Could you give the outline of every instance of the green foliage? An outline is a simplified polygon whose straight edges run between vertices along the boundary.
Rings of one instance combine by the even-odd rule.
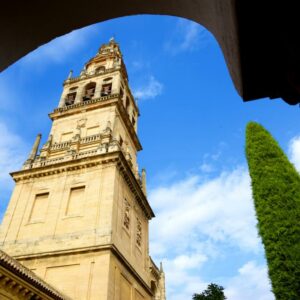
[[[226,298],[223,291],[224,289],[223,287],[213,283],[212,283],[208,285],[207,289],[200,294],[194,294],[192,299],[195,300],[225,300]]]
[[[277,300],[300,300],[300,189],[300,176],[272,136],[259,124],[252,122],[248,124],[246,134],[246,152],[252,184],[252,189],[258,223],[258,230],[264,245],[272,287],[274,293]]]

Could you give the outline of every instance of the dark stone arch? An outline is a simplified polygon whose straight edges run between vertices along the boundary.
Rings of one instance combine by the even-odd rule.
[[[29,0],[27,1],[6,1],[2,6],[0,12],[0,71],[39,46],[57,37],[79,28],[113,18],[139,14],[146,14],[169,15],[187,18],[205,26],[215,37],[221,47],[231,76],[236,88],[245,101],[265,97],[275,98],[281,97],[291,104],[300,103],[300,59],[298,58],[300,50],[300,44],[297,37],[299,28],[296,4],[269,1],[247,0],[126,0],[107,1],[101,0],[90,0],[88,5],[84,5],[83,2],[66,0],[62,1],[56,0]]]

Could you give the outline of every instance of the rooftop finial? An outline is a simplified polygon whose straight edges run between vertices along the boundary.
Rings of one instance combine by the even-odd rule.
[[[71,79],[73,75],[73,70],[70,70],[68,77],[68,79]]]
[[[41,138],[41,134],[38,134],[36,138],[33,146],[28,158],[28,161],[33,161],[36,157],[38,150]]]
[[[163,265],[161,261],[160,264],[160,272],[163,272]]]
[[[113,35],[109,40],[110,44],[111,43],[115,42],[115,39]]]

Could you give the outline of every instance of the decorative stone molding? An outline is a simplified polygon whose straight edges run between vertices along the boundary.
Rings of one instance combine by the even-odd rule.
[[[130,225],[131,219],[130,215],[131,211],[131,207],[129,203],[125,198],[124,200],[124,211],[123,224],[127,231],[128,230],[129,232],[130,228]]]
[[[114,152],[119,151],[123,151],[118,140],[112,138],[112,133],[110,128],[107,128],[103,133],[89,136],[82,138],[78,141],[70,140],[65,142],[59,143],[54,143],[51,147],[47,152],[48,156],[37,156],[35,160],[25,163],[23,167],[23,170],[53,165],[67,161],[79,159],[96,155]],[[80,146],[84,144],[90,144],[94,143],[99,144],[98,148],[93,150],[85,151],[80,152]],[[53,152],[58,152],[60,151],[64,151],[60,157],[48,158],[52,151]],[[132,156],[128,157],[128,153],[124,154],[130,165],[132,167],[131,157]]]
[[[140,218],[137,218],[136,235],[136,243],[138,247],[141,247],[142,245],[142,224],[140,220],[138,219]]]
[[[149,257],[150,261],[150,271],[153,277],[158,281],[159,281],[160,277],[160,271],[154,262],[151,257]]]

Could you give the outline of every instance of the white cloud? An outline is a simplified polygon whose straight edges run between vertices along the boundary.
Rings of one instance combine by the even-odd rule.
[[[224,143],[222,143],[221,145],[220,143],[220,148],[217,152],[209,154],[205,154],[203,158],[203,161],[199,168],[200,168],[201,171],[205,173],[211,173],[216,170],[216,166],[215,165],[219,160],[222,154],[222,148],[224,147]]]
[[[300,171],[300,136],[297,136],[292,139],[291,140],[289,144],[289,155],[292,162],[295,166],[298,171]]]
[[[230,279],[227,285],[225,290],[225,294],[229,300],[254,300],[275,300],[274,296],[271,292],[271,285],[268,278],[267,274],[267,270],[266,266],[261,266],[257,265],[254,261],[249,261],[238,270],[238,275]]]
[[[161,94],[163,89],[163,85],[153,76],[150,76],[147,83],[143,86],[137,89],[133,92],[135,97],[140,100],[152,99]]]
[[[213,165],[205,162],[201,164],[200,169],[202,172],[206,173],[210,173],[214,171],[214,169]]]
[[[1,134],[0,145],[0,187],[1,191],[6,190],[11,188],[13,183],[9,175],[10,172],[15,171],[20,169],[25,160],[28,153],[28,147],[20,137],[16,134],[10,131],[6,124],[0,122],[0,130]]]
[[[189,20],[183,19],[179,19],[176,26],[174,31],[170,38],[166,42],[164,46],[166,51],[173,55],[179,54],[179,53],[187,51],[193,51],[208,44],[209,33],[199,24]]]
[[[180,300],[192,299],[192,295],[196,292],[203,289],[207,286],[207,283],[203,281],[199,277],[192,274],[193,270],[201,267],[203,263],[206,259],[206,257],[201,255],[195,254],[194,256],[190,256],[184,255],[176,257],[172,260],[173,259],[168,259],[164,260],[164,270],[166,275],[167,287],[167,294],[169,299]],[[187,266],[184,266],[186,262]]]
[[[271,291],[271,286],[268,278],[266,265],[259,265],[254,261],[249,261],[240,268],[238,270],[238,274],[228,279],[224,286],[225,290],[224,291],[228,300],[275,300],[274,296]],[[170,299],[182,300],[191,299],[194,293],[200,293],[205,290],[210,282],[203,281],[199,276],[191,275],[191,265],[195,262],[193,269],[196,269],[202,266],[203,262],[197,264],[197,261],[192,258],[186,258],[182,259],[182,262],[186,260],[189,268],[184,268],[181,264],[179,269],[176,264],[180,257],[173,260],[166,260],[164,263],[167,283],[172,282],[171,286],[167,286],[167,291]],[[204,268],[202,268],[203,272],[204,274]]]
[[[91,35],[95,32],[95,28],[93,26],[89,26],[78,30],[75,30],[67,34],[57,38],[44,45],[41,46],[23,58],[22,63],[31,66],[35,63],[41,63],[45,64],[50,63],[59,63],[63,62],[72,54],[79,51],[86,45],[86,42]]]
[[[153,234],[152,239],[156,246],[159,242],[165,244],[158,247],[160,249],[164,249],[180,247],[187,245],[198,236],[204,236],[214,242],[225,242],[245,250],[256,252],[260,249],[260,243],[255,226],[256,222],[250,188],[250,180],[247,172],[244,168],[239,168],[230,173],[224,173],[212,180],[201,183],[200,176],[192,176],[169,186],[159,187],[151,191],[149,197],[152,205],[157,213],[157,217],[152,222],[151,227]],[[172,230],[176,227],[176,231]]]
[[[156,260],[163,260],[166,275],[167,291],[169,299],[183,300],[191,299],[193,293],[199,293],[207,287],[208,283],[199,274],[205,274],[205,266],[229,254],[227,249],[236,249],[237,252],[255,256],[261,253],[261,243],[256,230],[256,221],[251,194],[249,174],[245,168],[240,167],[231,172],[223,172],[212,180],[201,181],[200,176],[192,175],[180,181],[153,189],[149,194],[150,202],[157,216],[151,223],[151,235],[150,252]],[[239,289],[233,290],[231,283],[243,274],[242,270],[238,277],[222,279],[223,282],[229,281],[228,287],[231,294],[242,295]],[[261,286],[255,286],[249,295],[260,293],[265,286],[266,279]],[[238,298],[227,298],[230,300]]]

